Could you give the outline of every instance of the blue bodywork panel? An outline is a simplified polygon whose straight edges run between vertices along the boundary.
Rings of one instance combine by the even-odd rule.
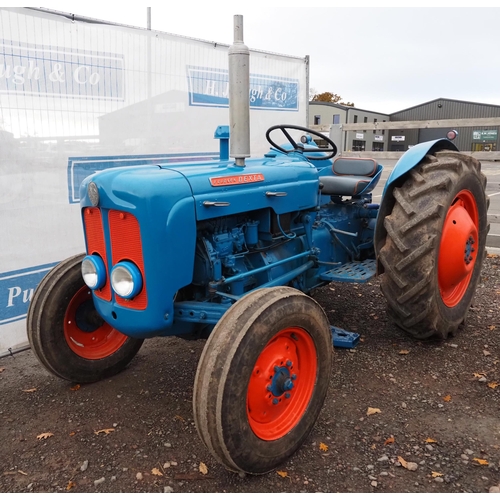
[[[407,151],[400,158],[389,176],[384,188],[383,196],[396,180],[406,174],[422,160],[431,149],[437,150],[448,149],[455,151],[458,151],[457,146],[447,139],[437,139],[439,140],[429,141],[415,145]]]

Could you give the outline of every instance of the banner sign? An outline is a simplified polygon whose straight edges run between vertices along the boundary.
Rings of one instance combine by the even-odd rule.
[[[81,98],[116,100],[124,100],[124,60],[122,56],[105,53],[94,52],[90,53],[80,50],[27,44],[19,42],[4,41],[0,41],[0,93],[19,93],[32,95],[69,96]]]
[[[497,141],[498,134],[498,130],[474,130],[472,134],[472,139],[475,140],[482,140]]]
[[[250,74],[250,87],[249,100],[251,109],[259,109],[293,111],[298,111],[299,80],[272,76]],[[189,106],[224,107],[229,107],[229,76],[227,70],[188,66]]]
[[[20,320],[26,317],[28,307],[36,287],[49,270],[53,268],[57,263],[45,264],[47,265],[33,267],[0,274],[0,325]]]
[[[68,181],[68,195],[70,204],[77,203],[80,201],[79,190],[81,184],[85,178],[97,172],[111,168],[129,166],[131,166],[200,161],[207,161],[219,159],[219,153],[211,152],[205,152],[201,153],[187,153],[175,154],[112,156],[72,157],[68,158],[68,167],[67,171]]]

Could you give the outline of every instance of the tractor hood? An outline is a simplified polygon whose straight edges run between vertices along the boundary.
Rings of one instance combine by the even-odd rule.
[[[159,165],[161,169],[174,172],[185,177],[191,188],[195,200],[197,219],[201,220],[271,207],[279,214],[313,207],[317,204],[318,184],[318,177],[316,168],[300,156],[289,155],[285,156],[270,154],[266,157],[247,160],[245,167],[236,166],[233,161],[188,163]]]

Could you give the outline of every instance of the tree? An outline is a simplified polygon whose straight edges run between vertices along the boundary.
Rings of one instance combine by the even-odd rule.
[[[334,93],[328,92],[322,92],[324,93],[314,94],[310,100],[313,101],[327,102],[336,103],[346,106],[354,107],[354,103],[350,102],[342,102],[342,97],[339,95]]]

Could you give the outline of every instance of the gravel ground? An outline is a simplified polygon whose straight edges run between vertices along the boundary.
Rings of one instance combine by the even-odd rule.
[[[0,361],[0,440],[2,444],[0,467],[0,492],[434,492],[499,492],[500,482],[500,313],[500,256],[490,255],[485,262],[482,279],[465,327],[445,343],[413,341],[387,319],[384,300],[376,280],[364,285],[333,284],[315,292],[314,298],[325,308],[333,325],[361,334],[361,341],[355,349],[336,349],[329,393],[320,417],[303,447],[277,471],[261,476],[247,476],[228,472],[214,460],[202,444],[194,427],[192,407],[193,381],[204,341],[186,341],[174,338],[148,340],[128,368],[119,375],[96,384],[76,386],[53,377],[41,367],[30,350]]]

